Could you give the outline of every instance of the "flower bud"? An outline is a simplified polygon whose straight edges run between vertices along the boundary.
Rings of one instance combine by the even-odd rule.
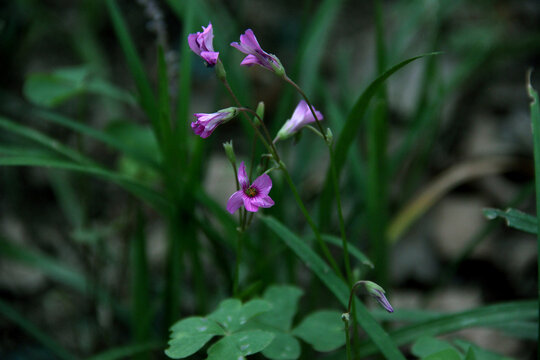
[[[233,143],[231,139],[230,141],[223,143],[223,146],[227,157],[231,164],[235,167],[236,167],[236,159],[233,147]]]
[[[384,309],[391,313],[394,311],[391,305],[387,299],[385,295],[385,292],[383,288],[377,284],[373,282],[369,281],[362,281],[363,284],[370,295],[375,298]]]

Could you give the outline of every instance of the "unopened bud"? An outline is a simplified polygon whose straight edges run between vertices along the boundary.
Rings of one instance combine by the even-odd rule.
[[[231,139],[230,141],[223,143],[223,146],[227,157],[233,166],[236,167],[236,159],[233,147],[233,143]]]

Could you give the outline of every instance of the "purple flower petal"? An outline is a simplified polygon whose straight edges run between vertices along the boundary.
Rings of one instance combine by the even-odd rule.
[[[240,65],[244,66],[259,65],[264,66],[264,65],[256,56],[252,55],[247,55],[240,64]]]
[[[285,139],[291,136],[298,131],[303,127],[315,121],[315,119],[312,114],[306,101],[302,99],[298,104],[289,120],[287,120],[278,133],[275,141],[281,139]],[[315,109],[314,110],[318,120],[322,120],[324,115]]]
[[[236,42],[231,43],[230,45],[247,55],[240,64],[244,66],[259,65],[282,76],[285,72],[282,65],[277,57],[264,51],[260,46],[252,30],[251,29],[247,29],[244,34],[240,35],[240,43]]]
[[[253,199],[248,197],[249,196],[244,196],[244,205],[246,210],[250,212],[257,212],[259,207],[258,206]]]
[[[382,307],[386,310],[391,313],[394,311],[393,308],[387,299],[384,293],[385,292],[383,292],[379,290],[373,290],[379,295],[375,295],[376,300],[377,300]]]
[[[217,62],[219,54],[219,52],[202,51],[200,54],[201,57],[211,66],[215,65]]]
[[[275,204],[273,200],[267,195],[263,195],[265,196],[262,196],[251,199],[251,203],[256,206],[259,207],[268,208],[274,205]]]
[[[244,202],[243,198],[243,194],[242,190],[239,190],[232,194],[229,199],[227,203],[227,211],[232,214],[242,206]]]
[[[203,32],[198,32],[195,34],[188,34],[188,43],[191,50],[196,54],[202,57],[206,62],[210,66],[214,66],[217,62],[219,52],[215,52],[212,45],[213,39],[213,32],[212,25],[210,22],[206,29],[203,25]]]
[[[244,162],[242,161],[239,168],[238,173],[238,181],[240,185],[243,190],[247,189],[249,186],[249,179],[246,173],[246,170]]]
[[[268,195],[268,194],[272,187],[272,183],[271,178],[266,174],[264,174],[260,176],[253,182],[252,186],[256,188],[258,191],[260,195],[264,195],[264,196]]]

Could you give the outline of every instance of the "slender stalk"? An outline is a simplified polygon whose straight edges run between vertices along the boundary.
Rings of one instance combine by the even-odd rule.
[[[240,264],[242,260],[242,250],[244,230],[243,225],[242,228],[238,229],[238,234],[236,250],[236,260],[234,276],[233,281],[233,296],[237,298],[238,298],[239,294],[239,278]]]
[[[275,161],[279,164],[280,169],[284,175],[296,201],[312,230],[323,253],[329,262],[336,274],[342,278],[345,279],[337,263],[333,257],[326,244],[323,240],[317,227],[306,208],[287,169],[284,164],[280,159],[279,155],[275,146],[263,121],[256,112],[251,109],[243,107],[232,90],[226,78],[222,78],[221,80],[229,93],[239,108],[240,111],[251,113],[257,117],[266,136],[266,139],[258,128],[248,116],[246,117],[263,144],[273,156]],[[311,105],[308,100],[306,100],[317,122],[318,120]],[[322,130],[322,126],[318,123],[326,143],[328,143],[327,139]],[[297,86],[289,79],[290,82]]]
[[[323,252],[327,259],[330,263],[336,274],[342,278],[344,277],[335,260],[331,254],[327,246],[323,240],[318,229],[306,208],[305,207],[297,190],[286,168],[282,162],[280,162],[279,165],[285,177],[287,182],[293,193],[295,199],[302,212],[308,223],[314,233],[317,240]]]
[[[342,315],[342,319],[344,322],[344,328],[346,343],[346,348],[347,360],[352,360],[351,349],[350,335],[349,328],[349,322],[350,314],[346,313]]]
[[[352,285],[352,273],[350,267],[350,259],[348,249],[348,244],[346,236],[344,219],[342,209],[337,173],[334,161],[334,152],[331,143],[327,137],[325,132],[308,97],[303,91],[295,82],[285,75],[284,80],[295,88],[305,100],[314,118],[318,128],[327,146],[329,153],[331,177],[338,213],[338,219],[344,255],[344,261],[347,279],[349,285]]]

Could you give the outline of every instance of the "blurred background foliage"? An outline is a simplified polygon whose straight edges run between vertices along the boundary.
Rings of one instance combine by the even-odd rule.
[[[373,271],[358,261],[352,263],[356,276],[374,278],[385,284],[395,308],[428,309],[439,312],[460,311],[496,302],[536,298],[537,258],[535,238],[484,220],[481,208],[514,206],[534,214],[532,142],[524,73],[540,61],[540,4],[534,0],[439,1],[435,0],[394,1],[140,0],[97,1],[19,0],[0,4],[0,63],[3,71],[0,92],[0,323],[0,356],[4,359],[41,359],[85,357],[120,358],[136,353],[143,357],[162,358],[169,325],[181,316],[209,313],[222,299],[231,295],[236,220],[224,211],[227,198],[234,190],[234,177],[220,144],[232,138],[239,159],[250,161],[253,132],[239,119],[219,128],[206,142],[193,135],[188,127],[194,112],[211,112],[233,104],[212,71],[188,50],[185,37],[211,21],[214,27],[214,45],[227,69],[229,80],[242,103],[254,109],[259,101],[265,101],[265,121],[274,134],[289,117],[299,98],[291,88],[266,71],[238,66],[242,56],[229,46],[247,28],[253,28],[263,48],[279,57],[290,77],[301,85],[338,139],[356,101],[376,76],[397,63],[419,54],[441,51],[439,55],[416,60],[390,77],[362,116],[350,150],[338,160],[344,165],[340,180],[349,242],[369,255],[377,267]],[[256,220],[248,235],[241,272],[243,298],[254,297],[274,282],[300,285],[306,295],[299,305],[299,315],[320,308],[340,308],[339,304],[278,237]],[[325,233],[339,234],[336,211],[326,184],[327,154],[317,138],[307,131],[298,141],[281,144],[281,151],[305,202]],[[533,359],[538,329],[525,321],[510,328],[463,330],[458,336],[509,356]],[[271,196],[277,205],[266,211],[308,241],[314,240],[283,179],[276,172]],[[533,71],[532,85],[540,89],[539,76]],[[344,356],[339,351],[324,358]]]

